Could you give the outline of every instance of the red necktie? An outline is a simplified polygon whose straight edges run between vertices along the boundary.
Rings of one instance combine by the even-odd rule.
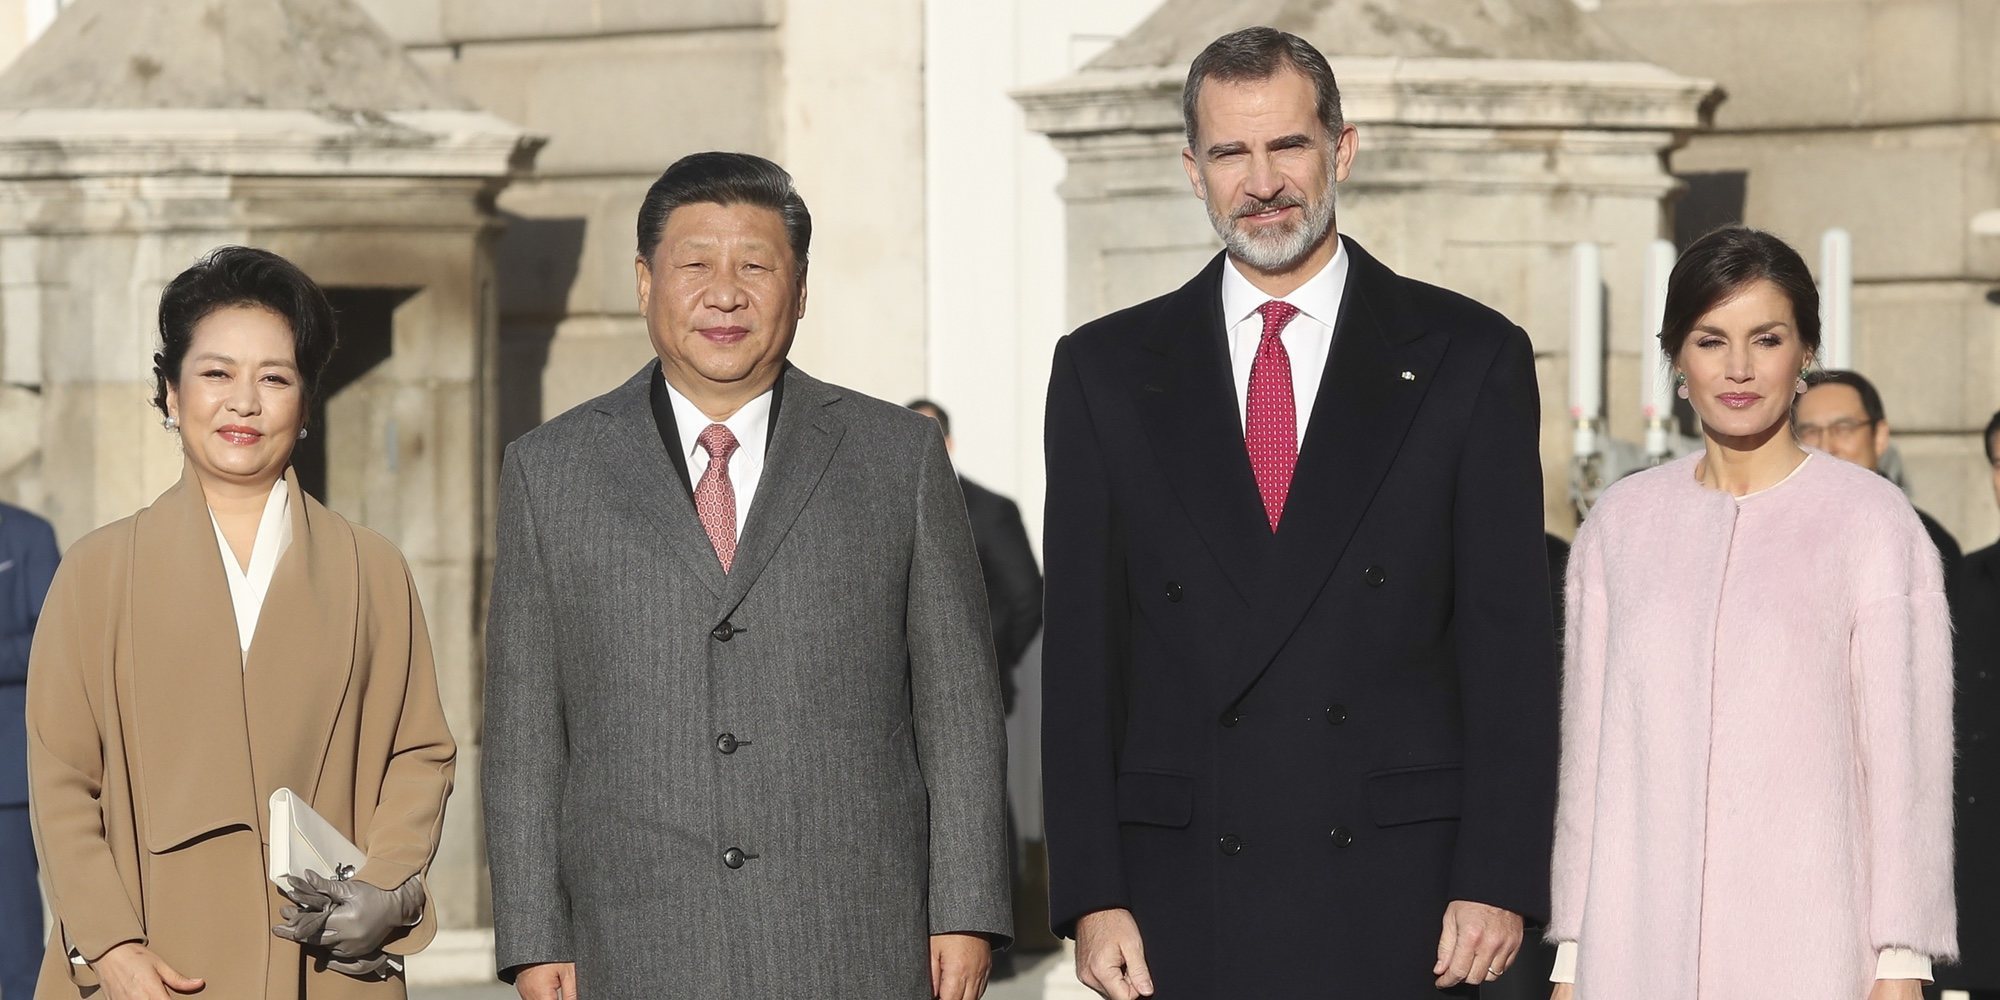
[[[1259,310],[1263,320],[1263,333],[1251,367],[1246,406],[1246,445],[1250,462],[1272,533],[1276,532],[1288,494],[1297,455],[1297,419],[1290,359],[1279,337],[1282,330],[1299,312],[1299,308],[1280,300],[1267,301]]]
[[[727,470],[728,460],[738,446],[738,441],[725,425],[711,424],[698,435],[697,444],[710,455],[710,460],[694,491],[693,496],[698,515],[725,572],[730,570],[736,546],[736,511],[734,491]]]

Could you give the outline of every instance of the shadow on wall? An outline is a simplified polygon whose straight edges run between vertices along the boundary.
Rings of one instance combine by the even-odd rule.
[[[329,287],[324,290],[338,320],[339,344],[322,378],[321,390],[308,417],[309,437],[298,444],[292,460],[302,488],[311,495],[331,503],[328,455],[329,442],[336,431],[329,419],[329,402],[391,357],[393,351],[394,311],[421,289],[405,288]],[[340,432],[356,433],[356,428],[340,428]]]
[[[553,341],[563,320],[569,316],[571,291],[578,274],[585,240],[585,218],[534,218],[506,215],[506,226],[496,246],[497,297],[500,310],[498,368],[496,381],[499,443],[503,446],[539,424],[543,418],[543,378]]]

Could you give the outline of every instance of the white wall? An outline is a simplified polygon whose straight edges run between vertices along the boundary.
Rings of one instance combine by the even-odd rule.
[[[1023,0],[991,4],[925,0],[925,118],[928,302],[928,394],[951,412],[959,466],[967,476],[1020,501],[1031,535],[1039,541],[1043,483],[1041,448],[1043,404],[1053,343],[1066,332],[1063,206],[1056,189],[1064,174],[1063,160],[1044,137],[1028,132],[1010,90],[1067,76],[1138,23],[1160,0]]]

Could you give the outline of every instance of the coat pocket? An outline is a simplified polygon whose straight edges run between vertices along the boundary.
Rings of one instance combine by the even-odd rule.
[[[1185,775],[1164,772],[1126,771],[1117,776],[1117,814],[1120,822],[1179,828],[1187,826],[1192,817],[1193,779]]]
[[[1456,819],[1461,815],[1463,788],[1462,766],[1456,762],[1399,768],[1370,774],[1365,781],[1365,794],[1368,813],[1377,827],[1388,827],[1435,820]]]

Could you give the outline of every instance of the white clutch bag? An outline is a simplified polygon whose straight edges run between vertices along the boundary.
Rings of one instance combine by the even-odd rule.
[[[366,855],[321,816],[302,798],[288,788],[279,788],[269,798],[269,879],[284,888],[287,875],[303,879],[309,870],[335,881],[348,880],[366,861]]]

